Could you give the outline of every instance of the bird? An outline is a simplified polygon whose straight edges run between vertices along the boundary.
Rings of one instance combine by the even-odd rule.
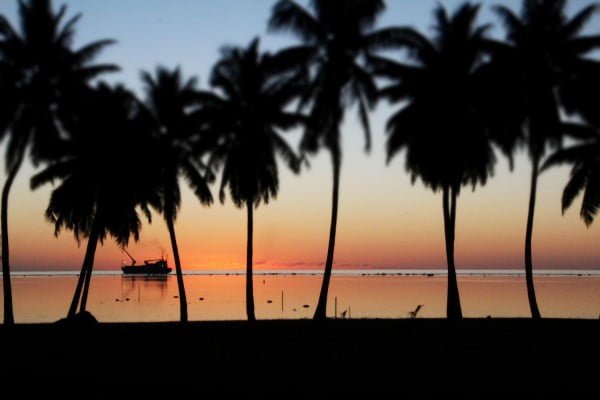
[[[419,311],[423,306],[424,305],[420,304],[415,308],[415,310],[409,312],[410,317],[412,318],[416,318],[417,314]]]
[[[348,311],[347,309],[342,312],[341,311],[341,316],[344,320],[346,317],[346,315]]]

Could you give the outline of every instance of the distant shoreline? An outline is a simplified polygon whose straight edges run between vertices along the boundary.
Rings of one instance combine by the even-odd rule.
[[[371,270],[359,269],[333,269],[332,274],[336,276],[358,277],[363,276],[419,276],[430,277],[447,275],[447,271],[442,269],[421,270],[411,269],[375,269]],[[473,269],[456,270],[459,276],[525,276],[524,271],[504,269],[493,270]],[[582,277],[600,277],[600,270],[534,270],[534,276],[559,276]],[[254,276],[308,276],[323,275],[323,270],[309,269],[305,270],[254,270]],[[34,270],[30,271],[11,271],[11,277],[57,276],[79,276],[79,270],[61,270],[45,271]],[[245,275],[245,270],[206,270],[184,271],[183,274],[189,276],[232,276]],[[132,275],[123,275],[121,271],[115,270],[97,270],[92,273],[97,276],[125,276],[136,277]],[[168,274],[175,276],[174,272]]]

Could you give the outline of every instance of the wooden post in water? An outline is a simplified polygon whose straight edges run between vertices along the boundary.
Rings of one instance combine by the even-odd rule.
[[[281,310],[283,314],[284,308],[284,293],[282,289],[281,296]]]
[[[349,305],[348,312],[348,318],[351,319],[351,308]]]
[[[334,319],[337,319],[337,314],[338,316],[337,309],[337,297],[335,297],[334,300]]]

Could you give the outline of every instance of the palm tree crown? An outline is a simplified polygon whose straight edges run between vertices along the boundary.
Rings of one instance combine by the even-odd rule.
[[[70,114],[66,109],[75,101],[81,87],[100,74],[118,70],[118,66],[106,64],[91,64],[94,58],[107,46],[115,42],[111,40],[98,40],[73,51],[72,44],[75,33],[75,25],[82,15],[77,15],[62,23],[67,10],[64,5],[54,14],[51,0],[19,1],[20,32],[13,28],[4,16],[0,16],[0,61],[4,75],[0,76],[3,85],[11,88],[13,92],[12,107],[0,111],[0,139],[9,134],[6,161],[9,166],[14,165],[14,160],[24,146],[31,145],[32,160],[36,162],[52,155],[47,153],[53,149],[56,139],[61,135],[59,122]]]
[[[542,167],[541,172],[553,166],[557,166],[563,164],[571,164],[571,176],[563,191],[562,202],[562,209],[563,213],[571,206],[577,196],[583,192],[580,214],[581,218],[588,227],[592,224],[600,206],[600,135],[597,130],[588,126],[581,126],[581,128],[589,131],[591,138],[581,143],[576,144],[568,148],[561,149],[549,156]]]
[[[404,45],[408,48],[413,62],[409,64],[372,57],[376,72],[394,82],[380,91],[381,97],[395,103],[405,101],[409,102],[389,119],[387,127],[389,137],[387,143],[388,161],[402,150],[406,150],[406,167],[414,181],[419,178],[434,191],[451,186],[459,190],[460,186],[484,184],[492,172],[495,159],[487,126],[481,115],[479,107],[482,82],[478,75],[478,68],[483,65],[486,26],[478,27],[474,26],[479,7],[465,4],[451,16],[441,6],[436,9],[436,34],[432,41],[417,31],[406,28]]]
[[[579,111],[582,106],[583,97],[579,96],[582,79],[588,77],[590,69],[597,71],[596,63],[588,57],[591,51],[600,47],[600,35],[583,35],[582,32],[599,7],[598,3],[585,7],[569,19],[566,12],[568,0],[524,0],[520,16],[505,6],[496,6],[495,10],[505,27],[508,46],[497,49],[500,57],[510,60],[504,67],[510,67],[504,76],[513,83],[505,81],[506,87],[513,91],[511,100],[520,103],[523,110],[523,117],[528,120],[529,125],[525,132],[528,149],[533,159],[543,157],[547,146],[556,147],[560,145],[564,135],[561,126],[560,108],[573,112]]]
[[[294,152],[278,132],[292,128],[302,123],[305,119],[300,115],[290,111],[286,108],[297,96],[302,87],[302,74],[298,72],[282,73],[281,58],[267,54],[261,55],[259,51],[259,41],[255,38],[247,49],[233,48],[223,48],[222,59],[214,66],[210,84],[221,93],[204,93],[204,104],[202,113],[206,116],[210,130],[218,135],[216,146],[212,154],[212,165],[222,167],[222,176],[218,195],[222,203],[225,199],[225,191],[227,187],[232,200],[237,207],[242,207],[249,201],[257,207],[261,202],[268,203],[271,198],[276,196],[279,188],[278,171],[275,155],[279,154],[294,173],[299,171],[300,163]]]

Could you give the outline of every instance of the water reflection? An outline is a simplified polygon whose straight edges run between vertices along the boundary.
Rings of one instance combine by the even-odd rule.
[[[446,293],[446,281],[444,276],[341,276],[333,276],[331,283],[328,310],[329,317],[348,318],[438,318],[445,315]],[[92,278],[88,310],[101,322],[155,321],[177,321],[179,317],[179,303],[176,276],[105,276],[99,275]],[[524,276],[490,276],[458,276],[465,317],[529,317],[529,311]],[[321,276],[283,275],[256,276],[254,281],[256,313],[258,319],[299,319],[312,317],[321,282]],[[241,275],[186,275],[184,279],[187,296],[190,321],[217,320],[245,320],[245,277]],[[49,276],[15,277],[13,285],[16,322],[53,322],[65,316],[78,278],[73,276]],[[598,318],[600,311],[600,277],[561,277],[538,276],[536,280],[536,288],[543,315],[548,318]]]
[[[163,299],[167,294],[167,289],[169,278],[167,275],[136,275],[138,276],[130,275],[123,275],[121,278],[121,301],[129,301],[134,299],[141,301],[142,293],[146,294],[150,293],[155,298],[157,294],[159,299]]]

